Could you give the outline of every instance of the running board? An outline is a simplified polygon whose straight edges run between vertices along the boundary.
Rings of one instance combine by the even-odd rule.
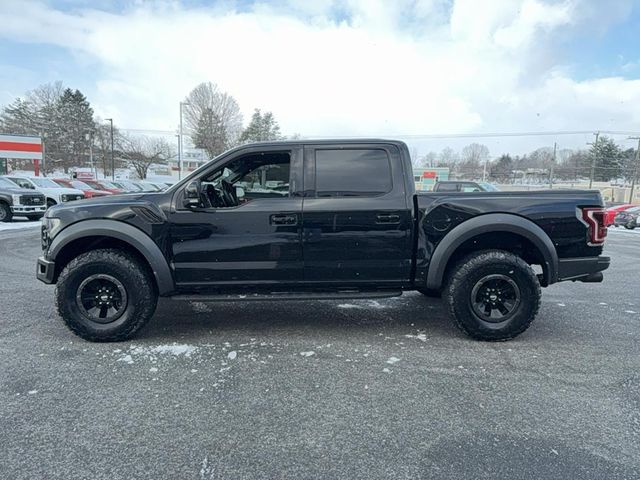
[[[371,299],[395,297],[402,295],[402,291],[397,291],[348,291],[326,292],[283,292],[261,293],[229,294],[188,294],[171,296],[171,300],[188,301],[211,302],[252,301],[307,300],[327,300],[350,299]]]

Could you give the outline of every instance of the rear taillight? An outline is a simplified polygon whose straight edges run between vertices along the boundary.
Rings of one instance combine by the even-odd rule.
[[[606,214],[604,209],[600,207],[581,207],[582,219],[588,226],[588,236],[590,245],[600,245],[604,243],[607,234],[607,230],[605,218]]]

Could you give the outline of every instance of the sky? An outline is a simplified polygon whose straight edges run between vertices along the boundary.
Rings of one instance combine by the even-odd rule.
[[[488,144],[493,156],[507,151],[519,153],[558,141],[560,147],[578,148],[593,139],[590,134],[517,137],[441,139],[426,136],[499,132],[609,131],[640,132],[640,0],[402,0],[214,1],[0,0],[0,105],[4,105],[38,85],[58,80],[85,93],[100,118],[112,117],[120,127],[143,130],[175,131],[179,121],[179,103],[199,82],[210,81],[237,98],[247,123],[254,108],[273,111],[284,134],[405,138],[420,154],[450,146],[457,150],[472,140]],[[620,143],[630,147],[626,132],[615,136]]]

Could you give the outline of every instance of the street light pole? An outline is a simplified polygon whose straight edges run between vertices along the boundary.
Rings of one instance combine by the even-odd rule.
[[[638,139],[638,147],[635,154],[635,164],[632,168],[632,179],[630,193],[629,203],[633,203],[633,198],[636,180],[640,172],[640,137],[629,137],[629,139]]]
[[[178,179],[181,180],[182,170],[182,165],[183,143],[183,106],[185,105],[189,106],[190,104],[187,102],[183,102],[181,101],[179,105],[179,130],[178,153]]]
[[[110,126],[111,148],[111,159],[112,177],[112,181],[115,181],[115,172],[114,151],[114,142],[113,123],[113,119],[111,118],[107,118],[109,119],[105,119],[105,120],[110,122]]]

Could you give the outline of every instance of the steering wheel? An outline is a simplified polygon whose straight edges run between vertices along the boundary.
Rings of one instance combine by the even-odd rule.
[[[231,183],[226,180],[222,180],[222,192],[225,204],[228,207],[238,206],[238,201],[235,189]]]

